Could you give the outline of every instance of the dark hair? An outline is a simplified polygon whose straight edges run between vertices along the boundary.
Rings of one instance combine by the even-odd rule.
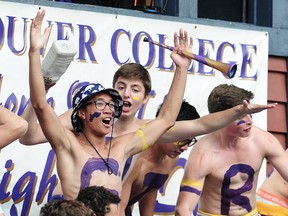
[[[56,200],[47,203],[43,206],[41,207],[40,212],[40,216],[76,216],[74,215],[81,216],[93,216],[94,214],[91,208],[88,207],[83,203],[79,201],[75,200]]]
[[[98,216],[105,216],[105,214],[106,214],[110,204],[117,204],[121,201],[120,200],[119,196],[114,194],[110,191],[102,186],[91,186],[81,189],[76,199],[82,202],[87,206],[92,209],[94,213]]]
[[[195,119],[200,118],[200,116],[195,107],[184,100],[183,100],[179,113],[176,119],[176,121],[191,120]],[[161,108],[163,104],[160,104],[158,108],[156,113],[156,117],[158,116]]]
[[[221,84],[214,88],[211,92],[208,98],[208,109],[210,113],[214,113],[220,111],[226,110],[243,103],[243,100],[247,100],[249,102],[254,98],[254,94],[250,91],[238,87],[232,84],[231,85],[225,84]]]
[[[115,88],[115,85],[120,76],[121,77],[129,79],[136,79],[141,80],[144,86],[145,90],[145,94],[148,95],[150,92],[152,87],[151,86],[151,78],[149,73],[142,65],[135,63],[128,63],[123,65],[115,72],[115,73],[113,77],[113,88]]]

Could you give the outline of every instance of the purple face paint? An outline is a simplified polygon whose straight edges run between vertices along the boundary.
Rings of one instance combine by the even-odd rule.
[[[90,158],[85,164],[82,170],[81,175],[81,188],[89,187],[92,175],[93,172],[98,170],[102,172],[106,172],[107,171],[107,167],[101,158]],[[112,174],[116,176],[117,176],[119,169],[119,165],[117,161],[111,158],[109,158],[109,165],[112,171]],[[104,159],[106,160],[105,157]]]
[[[130,199],[127,206],[130,206],[134,204],[138,201],[147,193],[153,189],[159,189],[166,181],[168,177],[168,174],[162,174],[150,172],[145,175],[143,183],[143,188],[147,187],[146,188],[146,189],[132,199]]]
[[[96,112],[92,114],[90,114],[90,116],[89,121],[92,122],[93,122],[94,118],[98,118],[101,114],[102,113]]]
[[[245,123],[245,121],[241,119],[242,120],[238,121],[236,125],[238,126]]]
[[[181,186],[180,189],[180,193],[182,191],[194,193],[198,195],[199,197],[201,195],[202,191],[197,189],[193,187],[187,186]]]
[[[221,214],[224,215],[229,215],[230,203],[233,203],[242,207],[246,209],[248,213],[249,212],[253,210],[252,209],[249,198],[245,196],[240,195],[246,191],[250,191],[253,187],[253,181],[255,172],[251,166],[244,164],[233,164],[227,171],[224,176],[224,177],[221,190]],[[243,173],[247,174],[248,178],[247,178],[246,182],[244,182],[243,186],[237,189],[230,189],[229,187],[231,183],[231,178],[241,173]]]

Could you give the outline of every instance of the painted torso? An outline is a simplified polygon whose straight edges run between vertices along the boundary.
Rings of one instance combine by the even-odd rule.
[[[163,186],[169,175],[172,170],[177,162],[178,158],[173,159],[166,157],[162,160],[156,161],[150,158],[151,154],[149,154],[149,148],[147,152],[143,152],[141,156],[137,160],[130,175],[126,181],[133,181],[131,188],[131,193],[129,203],[128,205],[132,205],[138,201],[150,191],[157,190]],[[123,189],[125,190],[125,185]]]
[[[121,176],[124,165],[125,160],[123,148],[119,146],[112,144],[109,157],[109,166],[112,170],[111,174],[108,173],[108,169],[104,162],[90,145],[86,142],[81,141],[81,145],[77,139],[71,149],[72,153],[71,152],[72,158],[68,157],[64,154],[58,153],[57,160],[57,169],[58,173],[61,183],[62,191],[64,195],[65,199],[75,199],[78,194],[79,189],[91,185],[100,185],[105,187],[117,194],[121,194],[121,190],[122,186],[121,181]],[[96,147],[96,148],[103,158],[105,160],[107,160],[109,146],[109,142],[104,146],[100,146]],[[59,167],[64,167],[60,170]]]
[[[227,148],[220,146],[218,141],[212,136],[206,136],[203,141],[198,141],[194,154],[199,156],[200,160],[205,161],[208,174],[205,180],[203,190],[199,202],[199,208],[205,212],[211,212],[216,213],[214,209],[218,209],[217,214],[230,215],[243,215],[251,211],[255,208],[255,195],[259,172],[264,155],[257,149],[259,146],[254,144],[254,137],[245,138],[245,142],[242,142],[234,148]]]

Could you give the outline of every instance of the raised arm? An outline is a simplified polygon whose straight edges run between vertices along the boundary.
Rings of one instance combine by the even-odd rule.
[[[60,148],[63,149],[63,145],[69,145],[68,137],[65,132],[65,129],[62,125],[58,117],[50,105],[47,103],[45,87],[41,69],[40,53],[40,49],[45,45],[51,30],[50,28],[46,28],[43,35],[41,33],[41,28],[42,24],[45,14],[45,10],[39,10],[34,20],[32,20],[30,32],[30,38],[29,61],[29,73],[30,95],[31,103],[34,109],[42,129],[46,137],[50,143],[53,149],[56,150]]]
[[[28,125],[26,121],[25,120],[9,110],[2,106],[0,106],[0,132],[1,136],[0,143],[0,149],[1,149],[22,136],[26,133]]]
[[[44,77],[45,89],[47,94],[49,89],[55,85],[60,78],[66,71],[68,67],[67,62],[73,60],[71,58],[74,53],[70,47],[71,43],[65,44],[66,46],[65,51],[71,51],[71,56],[67,56],[67,61],[62,65],[66,65],[67,67],[63,66],[61,69],[53,67],[53,69],[50,68],[56,61],[61,59],[63,61],[63,58],[58,55],[62,51],[64,51],[59,48],[56,52],[55,46],[64,47],[59,45],[59,41],[55,41],[47,53],[43,61],[44,65],[41,69],[42,74]],[[20,143],[27,145],[32,145],[39,144],[47,142],[47,140],[43,133],[42,129],[37,121],[37,117],[33,108],[30,104],[25,111],[22,117],[29,123],[28,130],[26,134],[20,139]],[[73,111],[69,110],[62,114],[59,118],[64,127],[68,128],[69,130],[73,130],[71,122],[71,115]],[[43,37],[42,41],[46,39]],[[61,43],[65,43],[62,40]],[[53,59],[53,61],[50,60]]]
[[[184,94],[188,69],[191,63],[191,60],[180,54],[181,50],[192,50],[192,37],[190,37],[190,43],[188,44],[189,39],[186,31],[180,29],[179,34],[179,38],[177,33],[174,33],[174,40],[175,48],[173,52],[171,53],[171,57],[176,65],[176,69],[174,75],[168,94],[164,103],[157,118],[151,121],[136,131],[136,133],[129,134],[120,142],[125,143],[133,143],[133,145],[125,145],[125,150],[127,154],[128,151],[128,156],[135,154],[143,150],[147,149],[150,145],[154,144],[157,139],[165,132],[174,125],[175,121],[180,109],[182,102]]]
[[[47,143],[47,139],[43,133],[42,129],[37,120],[37,117],[33,108],[30,104],[24,112],[22,117],[29,123],[27,132],[19,139],[20,143],[26,145],[34,145],[38,144]],[[60,114],[59,118],[63,126],[68,129],[72,131],[74,130],[71,123],[71,119],[72,109],[69,109],[61,115]]]
[[[179,121],[175,122],[175,125],[172,130],[167,131],[163,136],[161,136],[157,143],[167,143],[182,140],[188,139],[192,137],[198,136],[212,132],[222,128],[228,125],[242,116],[249,114],[257,113],[267,109],[275,108],[277,104],[260,105],[256,104],[249,104],[247,101],[243,101],[243,104],[234,107],[227,110],[206,115],[200,118],[194,120],[184,121]]]

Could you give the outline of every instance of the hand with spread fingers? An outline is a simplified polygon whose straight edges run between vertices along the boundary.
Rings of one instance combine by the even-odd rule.
[[[34,19],[32,19],[32,22],[30,28],[30,52],[38,51],[39,50],[44,47],[44,46],[47,42],[49,35],[50,35],[51,27],[49,27],[45,28],[43,35],[41,32],[42,25],[45,14],[45,10],[43,9],[39,9]]]

